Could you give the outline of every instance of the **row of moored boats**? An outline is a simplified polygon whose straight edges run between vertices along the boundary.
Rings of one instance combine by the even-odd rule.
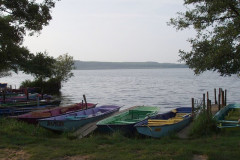
[[[192,107],[180,107],[169,111],[165,113],[159,113],[159,107],[145,106],[136,106],[126,110],[119,111],[121,107],[116,105],[107,105],[97,106],[97,104],[93,103],[82,102],[66,106],[58,107],[61,101],[57,100],[53,100],[51,96],[47,95],[41,95],[33,93],[27,96],[23,94],[9,94],[4,96],[5,100],[3,102],[3,96],[0,97],[0,116],[6,116],[32,124],[38,124],[43,127],[54,131],[63,132],[73,132],[90,123],[95,122],[97,126],[97,130],[101,132],[112,132],[119,131],[126,134],[133,134],[137,132],[144,135],[157,138],[168,135],[169,133],[179,131],[191,122],[192,118]],[[237,126],[239,124],[239,120],[224,120],[224,117],[231,112],[228,110],[239,109],[240,105],[229,105],[218,112],[215,116],[219,123],[218,127],[220,128]]]
[[[174,109],[166,113],[160,114],[159,111],[159,107],[143,106],[136,106],[126,110],[119,111],[121,107],[116,105],[106,105],[98,106],[94,103],[84,103],[82,102],[62,107],[59,107],[60,101],[54,100],[48,95],[41,95],[33,93],[29,94],[27,98],[25,94],[7,94],[3,103],[3,95],[0,99],[0,116],[6,116],[32,124],[38,124],[43,127],[54,131],[63,132],[73,132],[90,123],[95,122],[97,126],[97,130],[101,132],[112,132],[119,131],[126,134],[133,134],[137,132],[141,133],[141,134],[153,137],[161,137],[167,135],[171,132],[178,131],[188,124],[191,120],[191,107],[182,107]]]

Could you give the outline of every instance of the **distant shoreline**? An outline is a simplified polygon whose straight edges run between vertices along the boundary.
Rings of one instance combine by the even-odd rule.
[[[168,63],[149,62],[106,62],[88,61],[74,61],[75,70],[93,70],[112,69],[152,69],[171,68],[188,68],[188,66],[184,64]]]

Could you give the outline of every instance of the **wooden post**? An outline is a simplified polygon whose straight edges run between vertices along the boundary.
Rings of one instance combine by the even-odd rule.
[[[209,95],[207,91],[207,101],[209,99]]]
[[[209,112],[209,99],[207,99],[207,115]]]
[[[214,94],[215,104],[217,104],[216,92],[216,88],[214,88]]]
[[[212,108],[210,108],[211,102],[208,98],[207,103],[207,118],[209,123],[210,117],[210,113],[211,113],[210,109]]]
[[[206,106],[205,101],[205,94],[203,94],[203,109],[205,112],[205,104]]]
[[[225,88],[225,101],[224,99],[225,103],[225,107],[227,104],[227,90]]]
[[[221,108],[220,103],[220,94],[218,94],[218,110],[222,109]]]
[[[192,98],[192,116],[194,119],[194,98]]]
[[[194,119],[194,98],[192,98],[192,116]]]
[[[224,102],[224,91],[222,91],[222,104],[223,108],[225,103]]]
[[[88,107],[86,97],[84,94],[83,96],[86,107],[87,110]]]
[[[212,114],[212,109],[210,108],[212,108],[211,104],[211,100],[209,100],[209,112],[211,116]]]

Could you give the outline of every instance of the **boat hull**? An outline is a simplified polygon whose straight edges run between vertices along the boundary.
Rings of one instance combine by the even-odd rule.
[[[240,104],[230,104],[226,106],[220,110],[215,114],[213,118],[217,121],[217,127],[220,128],[229,128],[240,127],[239,117],[240,115],[237,116],[230,120],[224,118],[230,113],[230,112],[236,109],[240,110]]]
[[[68,106],[62,107],[58,107],[50,109],[39,111],[32,112],[17,116],[12,116],[12,118],[15,118],[22,121],[32,124],[38,124],[38,120],[41,119],[46,118],[53,117],[69,113],[86,109],[85,104],[84,104],[79,103]],[[88,108],[94,108],[97,104],[88,103]]]
[[[172,117],[174,113],[170,112],[164,113],[165,114],[160,114],[150,118],[138,123],[134,126],[138,132],[138,133],[142,134],[146,136],[155,137],[153,138],[158,138],[169,135],[170,134],[178,131],[182,129],[186,126],[191,122],[192,118],[190,115],[191,111],[191,108],[186,107],[182,107],[183,111],[189,113],[189,114],[187,117],[180,121],[176,123],[171,124],[155,125],[151,126],[148,122],[149,119],[153,119],[157,121],[160,120],[167,120],[170,118],[174,118]],[[160,117],[159,119],[156,117]]]
[[[110,108],[107,112],[106,110],[101,114],[94,116],[91,114],[85,116],[90,116],[87,118],[75,119],[69,119],[66,117],[70,117],[73,115],[84,115],[80,112],[90,112],[90,110],[93,114],[95,112],[95,110],[101,110],[102,108],[106,108],[105,109],[109,106],[101,106],[95,108],[84,110],[86,111],[79,111],[79,113],[78,112],[64,115],[65,118],[61,120],[57,117],[53,118],[41,119],[39,121],[40,126],[51,130],[65,132],[69,132],[74,131],[80,128],[89,123],[94,122],[95,122],[109,116],[114,113],[118,111],[119,111],[120,107],[118,106],[111,106],[111,110]]]
[[[115,125],[110,125],[112,124],[106,125],[99,125],[98,123],[97,127],[97,131],[104,133],[107,133],[120,132],[123,134],[132,134],[136,133],[136,128],[135,130],[134,125],[137,123],[133,123],[131,124]]]
[[[158,107],[139,106],[138,106],[134,109],[123,112],[119,114],[105,119],[97,123],[98,131],[101,132],[117,132],[115,131],[120,132],[124,134],[133,134],[137,131],[136,130],[134,127],[135,124],[142,121],[148,117],[148,116],[153,115],[157,113],[159,109]]]
[[[39,110],[47,109],[49,108],[58,107],[54,105],[46,105],[44,106],[36,106],[23,108],[9,107],[0,108],[0,116],[15,116],[20,115],[34,111]]]

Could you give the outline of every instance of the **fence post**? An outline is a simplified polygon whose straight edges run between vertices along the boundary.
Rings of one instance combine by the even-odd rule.
[[[215,104],[217,104],[216,92],[216,88],[214,88],[214,94]]]
[[[83,96],[86,107],[87,110],[88,108],[86,97],[84,94]]]
[[[225,103],[224,102],[224,91],[222,91],[222,106],[223,108]]]
[[[192,98],[192,116],[194,119],[194,98]]]
[[[225,107],[227,104],[227,90],[225,88]]]
[[[212,115],[212,111],[211,100],[209,100],[209,112],[210,114],[208,115]]]
[[[207,115],[209,112],[209,99],[207,99]]]
[[[205,104],[206,106],[205,101],[205,94],[203,94],[203,109],[205,112]]]
[[[220,103],[220,94],[218,94],[218,110],[222,109],[221,108]]]

